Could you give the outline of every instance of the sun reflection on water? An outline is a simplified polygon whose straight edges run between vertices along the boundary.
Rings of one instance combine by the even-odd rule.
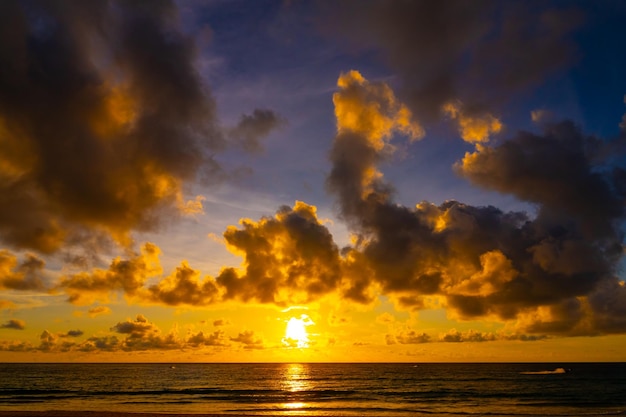
[[[302,401],[304,392],[311,390],[313,387],[310,381],[310,370],[308,365],[295,363],[296,364],[285,364],[285,367],[283,368],[282,389],[289,393],[289,399],[282,406],[283,408],[291,410],[300,410],[307,407],[307,403]]]
[[[292,403],[287,403],[283,404],[283,407],[287,409],[294,410],[296,410],[304,408],[306,405],[306,403],[302,402],[290,402]]]

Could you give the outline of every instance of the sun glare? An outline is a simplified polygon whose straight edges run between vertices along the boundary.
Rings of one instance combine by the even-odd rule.
[[[283,341],[287,346],[293,347],[304,348],[309,346],[309,336],[306,327],[312,323],[309,317],[303,314],[300,318],[292,317],[287,323],[285,334]]]

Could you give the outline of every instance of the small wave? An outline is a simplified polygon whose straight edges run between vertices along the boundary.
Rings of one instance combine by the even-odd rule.
[[[569,372],[570,371],[564,368],[557,368],[553,370],[532,371],[519,372],[521,373],[519,374],[532,375],[538,375],[559,374],[564,374]]]

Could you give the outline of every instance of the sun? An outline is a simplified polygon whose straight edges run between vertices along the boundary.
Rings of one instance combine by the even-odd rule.
[[[303,314],[300,318],[293,317],[288,320],[286,328],[285,335],[283,339],[283,343],[291,347],[305,348],[309,346],[309,336],[306,327],[313,323],[309,317]]]

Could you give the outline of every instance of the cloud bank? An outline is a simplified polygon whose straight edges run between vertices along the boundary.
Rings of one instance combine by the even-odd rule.
[[[385,182],[377,166],[385,158],[388,147],[380,145],[386,134],[365,123],[359,125],[359,116],[368,102],[355,100],[353,110],[337,114],[338,133],[331,151],[332,170],[328,178],[328,187],[338,198],[340,211],[357,237],[356,247],[383,293],[395,296],[402,306],[420,309],[426,306],[425,295],[443,296],[450,313],[462,319],[495,317],[500,320],[519,320],[525,331],[569,334],[588,334],[622,332],[626,323],[623,311],[607,298],[623,298],[625,285],[616,276],[618,263],[622,256],[623,233],[620,227],[624,215],[623,202],[622,168],[603,164],[594,155],[612,143],[583,135],[571,121],[547,126],[542,134],[522,132],[496,146],[487,146],[488,138],[461,134],[464,139],[476,144],[476,151],[468,153],[454,166],[458,173],[477,185],[511,195],[537,205],[537,215],[533,218],[522,212],[504,212],[494,207],[476,207],[450,200],[438,206],[422,201],[412,208],[394,203],[392,185]],[[343,83],[341,78],[334,102],[354,95]],[[498,126],[494,118],[473,120],[474,125]],[[407,134],[400,128],[398,134]]]
[[[626,170],[622,166],[625,116],[617,139],[588,135],[572,120],[557,121],[544,110],[532,113],[538,131],[507,131],[495,110],[510,93],[532,86],[576,59],[576,50],[568,40],[582,21],[577,10],[561,8],[520,10],[516,4],[486,1],[332,2],[333,18],[322,29],[341,36],[361,48],[379,50],[398,75],[396,90],[383,81],[370,81],[355,69],[341,74],[332,98],[337,129],[330,148],[326,186],[351,234],[351,244],[340,248],[315,206],[299,200],[259,219],[242,219],[222,233],[227,250],[241,258],[241,265],[226,265],[212,277],[182,259],[172,271],[162,271],[158,246],[149,242],[134,250],[132,231],[155,231],[171,216],[203,213],[202,196],[186,202],[184,198],[190,184],[211,182],[222,176],[213,155],[231,145],[255,154],[263,150],[262,139],[286,122],[274,111],[258,107],[229,128],[219,128],[214,101],[196,69],[198,54],[192,37],[183,31],[174,2],[21,2],[10,0],[0,3],[0,190],[0,240],[11,249],[0,249],[0,289],[9,292],[47,292],[66,295],[69,303],[86,307],[89,318],[112,313],[107,305],[122,295],[128,304],[207,307],[230,303],[267,304],[286,307],[328,300],[372,306],[384,294],[401,310],[415,311],[444,306],[450,319],[504,321],[513,333],[501,334],[452,330],[437,336],[405,327],[385,335],[386,344],[542,339],[548,335],[570,336],[626,333],[626,286],[618,277],[622,253]],[[435,119],[452,124],[470,150],[450,168],[474,186],[504,194],[533,206],[535,213],[507,211],[491,206],[475,206],[452,200],[439,203],[416,200],[414,207],[397,203],[393,184],[385,179],[382,166],[393,158],[398,140],[419,141],[428,136],[426,126]],[[1,349],[19,351],[133,351],[236,346],[261,350],[268,345],[259,334],[247,329],[228,335],[223,329],[179,335],[175,330],[166,334],[142,315],[113,324],[109,334],[82,338],[82,329],[60,333],[42,332],[39,346],[4,341]],[[112,240],[127,250],[104,267],[93,268],[80,257],[66,259],[80,272],[64,268],[52,277],[43,257],[73,246],[92,253]],[[24,320],[10,319],[0,326],[8,331],[26,329]],[[2,308],[14,308],[14,302],[0,300]]]
[[[522,212],[504,212],[494,207],[477,207],[450,200],[438,205],[423,200],[411,208],[394,203],[393,186],[386,182],[378,166],[393,154],[391,139],[401,134],[411,140],[422,138],[423,132],[386,84],[368,82],[360,73],[353,71],[340,76],[334,98],[338,132],[330,152],[332,167],[327,180],[328,190],[336,196],[341,216],[351,228],[354,244],[339,249],[327,227],[317,217],[315,207],[297,201],[293,207],[282,206],[275,215],[255,221],[243,218],[239,227],[231,226],[223,234],[228,249],[243,258],[241,267],[224,267],[216,277],[204,276],[184,261],[173,273],[149,286],[148,279],[161,277],[158,248],[149,242],[136,257],[114,260],[107,270],[98,269],[63,277],[56,289],[67,292],[70,302],[81,304],[107,300],[112,294],[121,292],[132,302],[174,305],[208,306],[231,301],[287,306],[311,303],[330,296],[358,303],[372,303],[380,293],[389,296],[404,310],[431,308],[433,297],[442,301],[450,317],[461,319],[487,319],[514,323],[520,333],[573,335],[622,333],[626,330],[625,287],[616,274],[622,254],[623,187],[621,168],[606,165],[596,156],[614,143],[585,135],[570,121],[547,125],[542,133],[519,132],[493,146],[487,137],[465,139],[476,146],[452,167],[462,176],[478,186],[510,194],[537,207],[535,217]],[[26,282],[40,282],[20,274],[15,258],[4,256],[7,274],[3,286],[26,287]],[[398,343],[412,343],[416,340],[429,341],[423,334],[404,333],[393,336]],[[240,340],[254,347],[251,335],[241,334]],[[493,127],[494,118],[484,122]]]

